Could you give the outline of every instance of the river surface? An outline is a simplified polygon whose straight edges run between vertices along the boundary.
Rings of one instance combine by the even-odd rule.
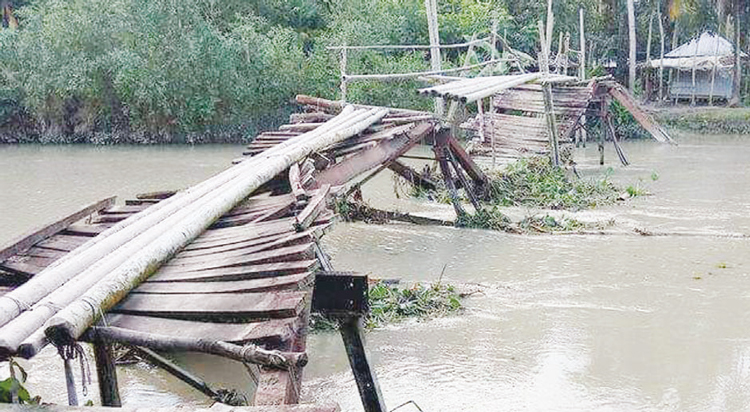
[[[389,409],[412,399],[426,412],[455,411],[742,411],[750,409],[750,231],[750,136],[709,136],[677,134],[677,148],[648,141],[623,143],[633,165],[620,167],[611,145],[607,146],[607,166],[599,167],[596,145],[575,152],[579,171],[585,176],[599,176],[611,166],[610,179],[624,185],[636,185],[651,193],[611,206],[568,215],[587,221],[614,221],[603,235],[514,235],[490,231],[403,225],[339,224],[323,243],[338,270],[356,270],[377,277],[426,282],[436,281],[444,267],[443,281],[481,290],[465,300],[466,310],[459,315],[422,322],[409,321],[368,332],[368,349]],[[236,146],[178,147],[85,147],[0,146],[0,243],[79,206],[112,194],[131,195],[137,192],[184,187],[223,169],[242,149]],[[338,402],[344,411],[362,411],[341,340],[336,334],[317,334],[308,339],[310,362],[304,373],[303,400],[311,402]],[[203,397],[157,369],[139,365],[120,369],[123,400],[134,407],[205,403]],[[65,402],[60,362],[53,351],[47,351],[29,365],[31,391],[52,402]],[[378,206],[449,215],[449,206],[422,204],[394,196],[392,179],[386,173],[363,186],[365,197]],[[515,209],[510,212],[521,216],[539,211]],[[634,230],[655,234],[641,237]],[[400,411],[417,411],[410,404]]]

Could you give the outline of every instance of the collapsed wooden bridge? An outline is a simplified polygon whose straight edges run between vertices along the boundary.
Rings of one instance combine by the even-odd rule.
[[[356,105],[305,96],[296,97],[304,112],[292,115],[290,124],[257,136],[232,168],[186,190],[146,194],[116,206],[113,198],[102,200],[17,240],[0,250],[0,361],[15,356],[31,358],[52,342],[64,360],[70,405],[78,404],[70,366],[80,341],[93,343],[103,406],[121,405],[111,348],[114,343],[127,345],[214,399],[227,403],[226,392],[212,387],[154,351],[194,351],[215,354],[248,364],[257,384],[248,400],[253,405],[296,404],[299,400],[309,318],[313,311],[337,318],[366,411],[386,410],[364,350],[361,323],[367,308],[367,278],[359,274],[336,272],[318,243],[334,221],[332,197],[388,168],[417,185],[434,188],[437,183],[398,160],[421,141],[430,143],[457,214],[466,213],[456,192],[462,188],[477,210],[481,208],[478,197],[488,178],[441,120],[429,112]],[[485,88],[477,92],[471,86],[456,94],[456,87],[440,87],[444,97],[495,95],[491,113],[483,115],[482,141],[495,155],[512,160],[528,153],[549,154],[543,143],[550,140],[537,115],[547,108],[538,86],[521,83],[499,87],[494,79],[482,79]],[[596,83],[555,88],[555,129],[566,143],[594,100],[605,98]],[[621,90],[608,86],[607,93],[621,101]]]

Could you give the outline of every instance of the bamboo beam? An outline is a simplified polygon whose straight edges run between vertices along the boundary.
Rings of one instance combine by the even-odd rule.
[[[353,374],[358,388],[365,412],[384,412],[388,411],[384,402],[375,373],[370,365],[365,348],[365,340],[363,322],[363,317],[348,317],[341,320],[339,326],[339,330],[343,340]]]

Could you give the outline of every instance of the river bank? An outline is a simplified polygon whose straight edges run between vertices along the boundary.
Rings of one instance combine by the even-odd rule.
[[[704,107],[679,106],[659,107],[649,107],[659,122],[671,128],[694,132],[717,134],[750,134],[750,108]]]

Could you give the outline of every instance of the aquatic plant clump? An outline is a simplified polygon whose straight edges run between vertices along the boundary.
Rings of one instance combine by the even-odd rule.
[[[491,174],[487,196],[488,200],[498,206],[521,206],[560,209],[578,210],[615,202],[622,190],[608,180],[606,176],[597,180],[571,179],[564,169],[554,167],[548,157],[534,157],[526,159],[522,159],[508,166],[505,170]]]
[[[400,287],[380,280],[370,285],[369,292],[369,301],[370,311],[364,320],[366,328],[371,329],[413,318],[424,320],[456,313],[462,309],[461,296],[454,286],[439,282],[428,284],[416,283],[406,287]],[[311,327],[313,331],[325,331],[334,330],[338,327],[336,321],[319,315],[312,315],[311,320]]]

